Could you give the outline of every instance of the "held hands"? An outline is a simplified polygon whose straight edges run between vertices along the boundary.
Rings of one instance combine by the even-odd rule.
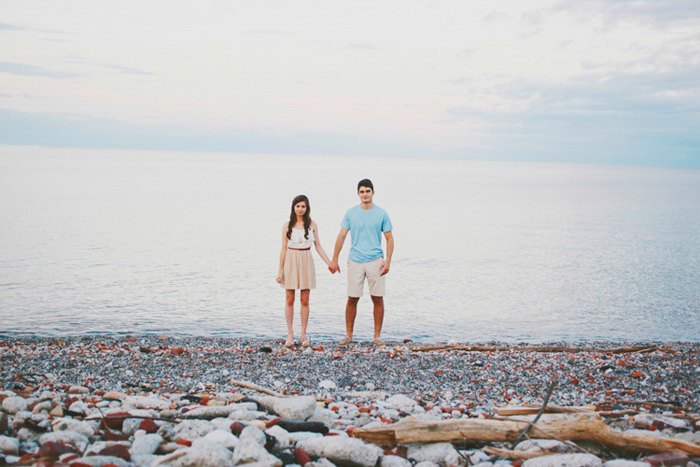
[[[337,272],[340,273],[340,268],[337,262],[338,261],[333,261],[329,263],[328,267],[329,271],[333,274]]]

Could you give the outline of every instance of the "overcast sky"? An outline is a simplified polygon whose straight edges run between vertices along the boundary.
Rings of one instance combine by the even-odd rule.
[[[511,0],[495,1],[336,1],[129,0],[0,0],[0,144],[362,155],[441,157],[472,159],[700,166],[700,3],[696,0],[660,1]]]

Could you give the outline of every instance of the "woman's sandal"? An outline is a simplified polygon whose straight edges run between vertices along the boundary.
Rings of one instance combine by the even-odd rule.
[[[308,348],[310,346],[310,342],[309,342],[308,338],[306,338],[301,341],[301,346],[304,348]]]
[[[293,339],[287,339],[284,345],[284,346],[288,348],[292,348],[293,346]]]

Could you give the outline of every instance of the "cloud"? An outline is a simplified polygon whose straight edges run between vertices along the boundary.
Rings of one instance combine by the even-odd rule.
[[[77,74],[60,72],[49,70],[45,68],[37,66],[18,63],[6,62],[0,62],[0,71],[14,75],[25,76],[35,76],[52,78],[57,79],[68,79],[81,76]]]
[[[1,23],[0,24],[0,31],[9,31],[24,30],[25,28],[9,24]]]

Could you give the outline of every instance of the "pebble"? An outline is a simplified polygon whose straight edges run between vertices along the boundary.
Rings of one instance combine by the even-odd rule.
[[[700,344],[680,343],[658,345],[676,353],[655,352],[647,354],[435,351],[422,353],[400,343],[390,343],[384,351],[377,351],[368,343],[357,343],[352,349],[339,350],[334,343],[314,342],[314,349],[281,351],[283,343],[271,340],[195,338],[161,340],[153,336],[127,337],[77,336],[58,338],[0,338],[0,402],[0,463],[18,462],[21,456],[73,456],[86,465],[149,466],[232,465],[245,462],[247,467],[276,467],[298,463],[297,452],[307,452],[306,467],[411,467],[462,466],[468,461],[481,467],[510,466],[510,460],[491,457],[483,449],[447,443],[403,446],[389,452],[350,436],[354,427],[395,423],[409,415],[426,421],[459,418],[485,418],[495,414],[494,407],[540,402],[550,381],[558,381],[549,403],[563,406],[593,404],[604,410],[634,409],[643,413],[605,419],[616,429],[662,436],[697,443],[699,438],[697,373]],[[697,467],[687,456],[679,458],[662,455],[616,459],[620,454],[584,446],[593,454],[582,454],[574,447],[557,441],[533,439],[521,442],[515,450],[546,450],[557,453],[521,462],[522,466],[588,466],[627,467],[676,464]],[[292,397],[273,397],[235,386],[233,380],[244,380]],[[543,343],[548,346],[613,347],[638,344],[585,344]],[[641,404],[627,405],[623,400],[640,400]],[[99,421],[106,416],[108,429]],[[505,345],[498,342],[472,345]]]

